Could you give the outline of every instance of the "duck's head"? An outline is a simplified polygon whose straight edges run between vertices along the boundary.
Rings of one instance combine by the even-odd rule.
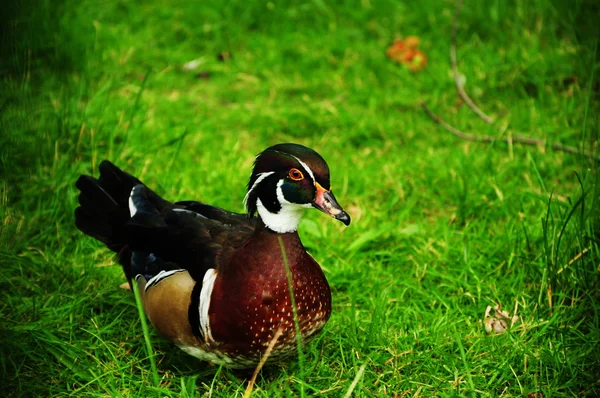
[[[253,217],[257,212],[266,226],[276,232],[283,233],[296,231],[302,216],[304,209],[314,207],[342,222],[346,225],[350,225],[350,217],[338,203],[331,190],[329,170],[327,163],[317,152],[301,145],[287,143],[275,145],[266,149],[256,157],[253,171],[248,184],[248,192],[244,200],[249,216]]]

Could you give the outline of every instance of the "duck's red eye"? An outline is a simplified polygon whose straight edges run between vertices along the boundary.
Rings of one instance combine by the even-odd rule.
[[[304,177],[301,171],[295,168],[294,168],[289,171],[289,177],[293,180],[298,181],[303,179]]]

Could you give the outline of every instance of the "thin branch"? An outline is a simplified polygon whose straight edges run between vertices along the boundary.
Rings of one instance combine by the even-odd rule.
[[[465,133],[450,125],[436,115],[422,101],[421,105],[428,116],[435,122],[454,135],[462,139],[470,141],[490,143],[495,142],[502,142],[507,143],[510,147],[515,142],[520,144],[532,146],[545,147],[547,141],[522,136],[510,137],[498,137],[474,135]],[[483,112],[472,100],[465,91],[461,82],[460,75],[457,65],[456,46],[456,40],[459,16],[463,4],[463,0],[457,0],[456,9],[453,21],[450,52],[452,68],[457,89],[460,96],[470,109],[476,113],[482,120],[489,124],[494,124],[494,119]],[[600,156],[577,148],[556,143],[550,144],[550,146],[553,150],[579,155],[584,155],[600,163]]]
[[[250,380],[244,394],[243,398],[248,398],[251,396],[256,379],[260,371],[266,362],[283,331],[283,327],[281,325],[275,333],[265,351]]]
[[[457,129],[447,123],[431,111],[423,101],[421,106],[428,116],[437,124],[454,135],[462,139],[470,141],[490,143],[495,142],[503,142],[508,144],[517,143],[525,145],[543,147],[547,146],[545,140],[535,139],[527,137],[519,136],[502,138],[502,137],[483,136],[468,134]],[[555,143],[550,145],[553,150],[580,155],[584,155],[600,163],[600,155],[595,155],[590,152],[581,151],[574,147]]]
[[[488,124],[494,124],[494,119],[484,113],[473,101],[468,95],[464,89],[461,81],[459,71],[457,66],[456,45],[456,39],[458,27],[458,22],[460,11],[462,7],[462,0],[458,0],[454,17],[451,38],[451,47],[450,49],[451,63],[457,90],[460,96],[470,109],[474,111],[478,116]]]

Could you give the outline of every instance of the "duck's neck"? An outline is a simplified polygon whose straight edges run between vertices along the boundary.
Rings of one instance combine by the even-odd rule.
[[[304,247],[297,232],[281,233],[275,232],[266,225],[262,220],[258,219],[254,232],[244,244],[238,249],[234,258],[222,267],[220,272],[225,275],[233,271],[233,276],[225,277],[239,289],[239,284],[246,284],[245,278],[261,278],[269,274],[271,278],[285,278],[285,270],[281,242],[285,251],[285,257],[291,270],[295,268],[306,254]],[[232,280],[238,277],[242,278],[236,282]]]
[[[261,219],[259,219],[258,223],[252,238],[251,238],[256,246],[262,246],[262,252],[273,253],[281,253],[281,244],[283,244],[286,256],[290,265],[294,264],[296,261],[296,257],[305,252],[304,247],[296,230],[285,233],[281,233],[274,231]],[[275,263],[282,261],[281,255],[278,255],[279,259],[277,260],[273,259]]]
[[[260,216],[255,228],[254,234],[254,238],[273,242],[272,244],[278,244],[279,238],[281,238],[284,243],[293,242],[297,242],[301,244],[300,238],[296,229],[292,231],[283,233],[282,232],[274,231]]]

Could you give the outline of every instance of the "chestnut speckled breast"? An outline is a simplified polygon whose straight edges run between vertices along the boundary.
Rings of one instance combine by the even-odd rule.
[[[278,328],[282,327],[282,334],[275,346],[273,353],[279,353],[285,346],[295,350],[295,332],[294,317],[283,259],[276,234],[263,227],[241,250],[239,260],[235,259],[223,269],[215,282],[209,313],[212,335],[217,343],[222,345],[222,351],[233,357],[248,353],[258,357],[262,354]],[[329,286],[319,265],[305,250],[297,234],[290,234],[283,237],[291,273],[293,277],[294,294],[300,328],[304,340],[307,341],[323,328],[331,313],[331,295]],[[267,256],[249,256],[257,248],[261,248],[260,253],[271,253]],[[239,287],[239,294],[231,295],[231,288]],[[243,267],[244,273],[235,271]],[[238,261],[244,261],[243,265],[238,265]],[[230,344],[220,342],[235,342]]]
[[[331,190],[329,168],[324,159],[312,149],[296,144],[278,144],[266,149],[256,157],[244,200],[248,214],[233,213],[196,201],[167,202],[134,177],[106,161],[101,162],[99,178],[83,175],[77,181],[80,205],[75,212],[77,228],[100,241],[116,253],[130,283],[136,283],[141,293],[146,314],[159,333],[189,354],[199,358],[234,368],[255,367],[279,328],[282,332],[268,360],[273,361],[296,352],[296,333],[290,289],[280,240],[284,247],[291,277],[302,341],[308,341],[322,329],[331,314],[331,291],[321,267],[306,251],[296,231],[305,209],[315,208],[348,225],[351,219],[338,203]]]

